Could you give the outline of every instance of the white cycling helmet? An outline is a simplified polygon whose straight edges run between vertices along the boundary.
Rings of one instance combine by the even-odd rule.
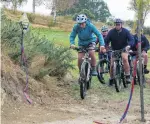
[[[102,32],[108,31],[108,27],[106,26],[102,26],[101,29]]]
[[[78,15],[76,19],[77,23],[83,23],[87,21],[87,19],[86,15],[82,14],[81,14],[79,15]]]

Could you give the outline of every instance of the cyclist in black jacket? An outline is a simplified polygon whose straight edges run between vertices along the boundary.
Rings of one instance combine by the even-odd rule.
[[[147,74],[149,73],[149,70],[147,69],[148,57],[147,51],[150,49],[150,45],[148,40],[144,34],[143,33],[142,34],[143,30],[141,30],[141,44],[142,54],[144,58],[144,73]],[[137,43],[138,45],[138,36],[136,33],[134,36],[135,42],[133,47],[131,47],[132,52],[133,51],[137,51],[138,50],[137,46],[138,48]]]
[[[108,34],[106,38],[105,39],[106,45],[110,45],[109,44],[111,41],[111,46],[112,50],[119,50],[124,49],[124,53],[123,51],[122,56],[124,67],[126,78],[127,83],[131,83],[130,74],[130,68],[128,60],[128,53],[125,51],[129,51],[130,47],[134,44],[134,39],[133,37],[128,30],[122,27],[123,22],[122,21],[121,19],[117,19],[114,21],[115,27],[116,28],[111,29]],[[112,54],[111,64],[110,75],[110,80],[109,85],[112,85],[113,83],[113,77],[112,73],[113,69],[113,63],[114,59]]]

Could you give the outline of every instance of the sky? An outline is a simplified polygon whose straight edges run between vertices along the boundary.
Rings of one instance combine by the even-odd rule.
[[[112,15],[116,17],[116,18],[120,18],[124,20],[129,20],[127,19],[134,20],[135,20],[134,16],[135,16],[134,12],[128,9],[130,1],[131,0],[104,0],[107,4]],[[28,0],[27,4],[26,4],[23,6],[18,9],[24,11],[28,12],[32,12],[32,0]],[[43,15],[48,15],[50,14],[50,10],[47,9],[43,6],[38,6],[40,7],[36,7],[36,13],[45,14]],[[147,17],[146,21],[145,22],[145,26],[150,26],[150,13]]]
[[[129,5],[129,4],[131,0],[104,0],[107,4],[112,15],[116,17],[116,18],[120,18],[124,20],[129,20],[127,19],[134,20],[135,20],[135,13],[132,11],[128,9]],[[145,26],[150,26],[150,13],[147,17],[147,18],[145,22]]]

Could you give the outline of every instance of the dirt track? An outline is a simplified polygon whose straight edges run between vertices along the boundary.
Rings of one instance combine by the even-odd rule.
[[[2,124],[93,124],[93,121],[98,121],[104,124],[117,124],[125,108],[127,101],[128,100],[118,101],[111,101],[103,99],[99,94],[93,94],[92,89],[85,100],[75,99],[67,97],[52,98],[49,105],[44,105],[46,104],[40,105],[34,104],[29,106],[26,102],[22,104],[7,104],[3,106],[2,111]],[[139,122],[140,116],[140,104],[136,102],[139,100],[133,96],[133,100],[128,114],[127,117],[124,122],[126,124],[141,124],[140,120]],[[147,122],[144,124],[150,124],[150,103],[145,106],[146,113],[145,114]]]
[[[115,88],[110,88],[107,86],[100,85],[97,81],[93,80],[92,85],[92,89],[89,90],[87,96],[85,100],[81,100],[79,94],[79,88],[78,84],[73,84],[76,82],[69,83],[66,81],[60,81],[53,77],[46,77],[42,82],[38,82],[31,78],[29,78],[29,93],[33,102],[31,106],[24,100],[22,92],[23,87],[25,84],[25,79],[24,72],[21,71],[18,66],[13,64],[8,58],[2,56],[2,87],[3,91],[2,96],[3,101],[2,112],[2,124],[93,124],[93,121],[98,121],[104,124],[117,124],[123,113],[125,109],[128,100],[130,89],[123,89],[119,94],[115,92]],[[139,91],[139,87],[136,85],[128,115],[124,122],[126,124],[141,124],[140,119],[140,112]],[[147,121],[145,124],[150,124],[150,86],[148,83],[145,92],[145,117]]]

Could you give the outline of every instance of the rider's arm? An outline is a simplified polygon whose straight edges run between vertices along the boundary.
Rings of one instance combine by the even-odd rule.
[[[70,45],[75,44],[75,40],[77,33],[77,25],[74,25],[73,29],[70,35]]]
[[[145,49],[146,53],[150,48],[150,45],[148,39],[144,36],[143,35],[143,39],[145,43],[144,51]]]
[[[131,35],[131,34],[128,30],[127,33],[128,44],[131,48],[135,43],[135,41],[133,35]]]
[[[94,25],[90,25],[92,26],[92,30],[93,32],[98,38],[100,46],[105,46],[105,44],[102,34],[98,31]]]

